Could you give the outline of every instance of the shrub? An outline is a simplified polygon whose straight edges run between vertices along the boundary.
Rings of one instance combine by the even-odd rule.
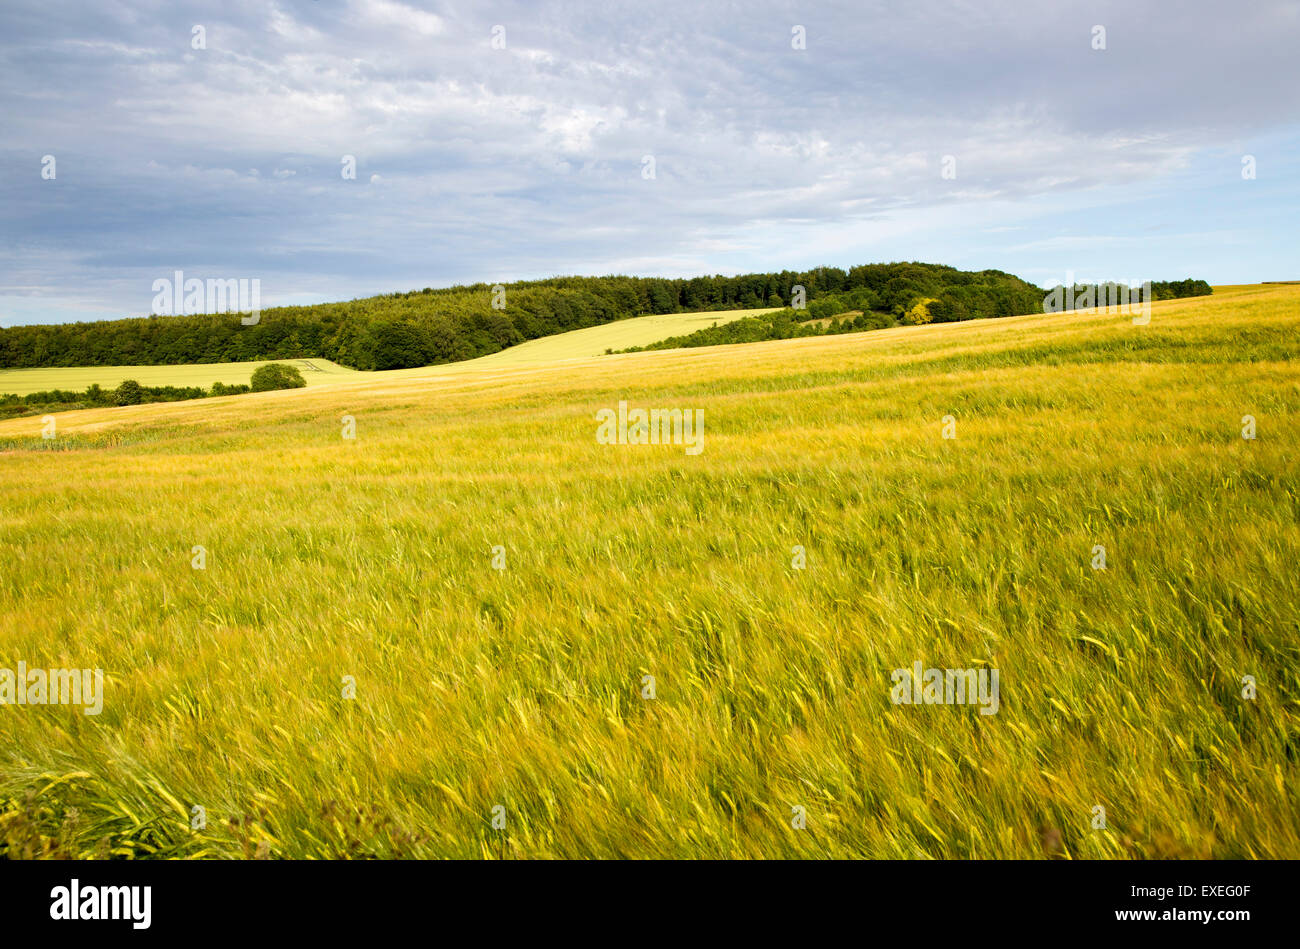
[[[269,363],[260,367],[253,372],[250,382],[251,391],[256,392],[305,387],[305,381],[297,368],[283,363]]]
[[[119,406],[140,404],[144,398],[144,392],[142,386],[135,380],[128,379],[123,381],[116,389],[114,395],[114,402]]]
[[[213,384],[208,394],[212,396],[227,396],[247,393],[252,391],[249,385],[245,384],[240,384],[228,385],[218,381]]]

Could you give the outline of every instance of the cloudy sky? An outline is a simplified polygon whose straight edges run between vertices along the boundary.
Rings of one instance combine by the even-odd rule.
[[[887,2],[432,3],[419,0],[5,0],[0,9],[0,325],[148,314],[155,280],[182,269],[187,277],[261,279],[263,306],[345,299],[396,290],[573,273],[689,276],[911,259],[1009,271],[1041,284],[1077,279],[1207,278],[1212,284],[1300,278],[1300,2],[1296,0],[1092,0],[906,0]],[[1253,156],[1254,178],[1243,177],[1243,157]]]

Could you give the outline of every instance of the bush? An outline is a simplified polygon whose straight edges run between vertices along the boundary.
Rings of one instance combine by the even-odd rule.
[[[116,389],[114,395],[114,403],[119,406],[140,404],[144,398],[144,392],[142,386],[135,380],[128,379],[123,381]]]
[[[212,396],[227,396],[246,393],[251,391],[250,385],[244,384],[227,385],[217,380],[212,386],[208,394]]]
[[[299,370],[295,367],[281,363],[269,363],[260,367],[253,372],[250,382],[251,391],[256,392],[304,387],[306,383]]]

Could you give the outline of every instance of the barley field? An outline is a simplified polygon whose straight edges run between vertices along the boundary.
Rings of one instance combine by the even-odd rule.
[[[0,421],[0,667],[103,668],[103,712],[62,705],[0,705],[0,845],[9,856],[575,858],[1300,858],[1300,464],[1300,286],[1218,287],[1214,296],[1154,304],[1149,325],[1097,311],[894,329],[842,336],[533,363],[501,361],[363,375],[345,385],[60,414],[52,440],[34,419]],[[999,670],[1000,709],[892,703],[891,669],[930,666]],[[618,405],[701,410],[704,446],[598,444],[595,414]]]

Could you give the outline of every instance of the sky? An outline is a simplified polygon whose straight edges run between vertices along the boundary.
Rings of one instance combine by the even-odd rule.
[[[0,326],[148,315],[159,278],[258,279],[263,308],[483,281],[495,283],[565,274],[697,276],[912,260],[1008,271],[1043,286],[1074,280],[1206,279],[1214,285],[1300,278],[1300,0],[1129,1],[913,0],[886,3],[544,2],[421,3],[416,0],[97,0],[5,0],[0,7]]]

